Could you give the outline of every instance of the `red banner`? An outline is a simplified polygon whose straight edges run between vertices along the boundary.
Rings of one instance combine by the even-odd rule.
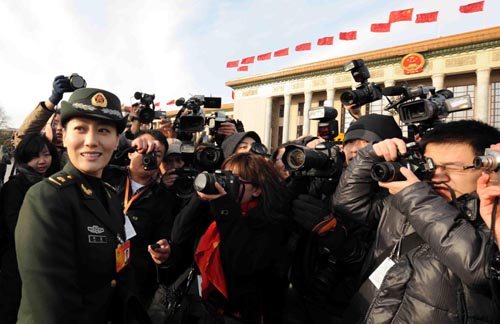
[[[484,7],[484,1],[480,1],[478,2],[472,3],[465,5],[463,5],[459,7],[459,11],[462,13],[471,13],[483,11]]]
[[[357,38],[357,31],[351,31],[347,32],[340,32],[339,35],[339,39],[342,40],[356,40]]]
[[[371,25],[371,32],[390,32],[391,23],[376,23]]]
[[[333,45],[333,36],[329,36],[327,37],[323,37],[318,39],[317,44],[319,46],[329,45]]]
[[[311,43],[309,42],[310,43],[306,43],[300,44],[295,47],[295,51],[307,51],[311,50]]]
[[[267,52],[269,53],[262,54],[257,56],[257,60],[260,61],[268,60],[271,59],[272,52]]]
[[[389,23],[392,23],[402,21],[412,21],[413,8],[409,9],[408,9],[396,11],[392,11],[390,12]]]
[[[226,68],[231,68],[238,67],[239,64],[239,60],[234,60],[236,61],[228,61],[226,64]]]
[[[241,60],[241,64],[250,64],[254,63],[255,56],[250,56],[252,57],[248,57]]]
[[[283,48],[285,49],[278,50],[274,52],[274,57],[278,57],[287,56],[289,53],[289,48]]]
[[[248,71],[248,66],[241,66],[239,67],[238,67],[237,71],[241,72],[242,71]]]
[[[436,12],[432,12],[417,14],[416,17],[415,23],[423,23],[436,22],[438,17],[438,11],[434,11]]]
[[[175,103],[175,100],[173,99],[165,104],[170,105],[171,105]]]

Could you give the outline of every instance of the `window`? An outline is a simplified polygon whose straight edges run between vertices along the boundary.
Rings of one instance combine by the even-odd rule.
[[[455,97],[463,96],[468,94],[471,98],[472,103],[472,107],[474,107],[474,103],[475,85],[465,85],[463,86],[449,87],[448,90],[452,91]],[[447,122],[466,119],[474,119],[474,112],[473,108],[468,110],[459,111],[449,114],[445,121]]]
[[[279,117],[282,118],[284,117],[284,104],[280,104],[279,109]]]
[[[496,82],[491,84],[491,103],[490,107],[491,107],[489,124],[497,128],[500,128],[500,82]]]
[[[278,145],[282,144],[283,138],[283,128],[281,125],[278,129]]]
[[[298,116],[303,116],[304,114],[304,103],[302,102],[303,103],[299,103],[298,106]]]
[[[318,103],[319,108],[320,107],[324,106],[324,104],[325,100],[319,100]]]
[[[383,100],[378,100],[369,104],[369,109],[368,113],[371,114],[383,114],[384,110]]]
[[[303,135],[303,125],[298,125],[297,128],[297,136],[295,137],[299,137]]]

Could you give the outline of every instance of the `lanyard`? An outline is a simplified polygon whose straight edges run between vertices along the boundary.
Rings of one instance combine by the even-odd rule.
[[[127,177],[126,184],[125,194],[124,201],[124,207],[123,211],[124,215],[127,215],[127,212],[132,203],[144,192],[144,187],[140,189],[129,199],[129,194],[131,183],[131,181],[129,177]]]

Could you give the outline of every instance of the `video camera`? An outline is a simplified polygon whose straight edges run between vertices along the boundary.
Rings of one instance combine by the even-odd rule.
[[[221,97],[206,97],[203,95],[197,95],[186,100],[182,97],[175,101],[175,105],[182,107],[177,114],[173,125],[174,131],[176,131],[179,137],[187,137],[182,133],[193,133],[203,131],[205,127],[205,119],[203,110],[201,109],[202,105],[206,108],[220,108],[221,104]]]
[[[135,92],[134,97],[136,100],[140,100],[141,106],[137,114],[138,114],[138,119],[140,123],[148,124],[152,122],[153,121],[155,117],[154,104],[155,95],[154,94],[150,94],[139,92]]]
[[[472,109],[472,103],[469,95],[455,97],[452,91],[445,89],[436,91],[434,87],[421,85],[414,87],[410,87],[406,85],[385,88],[383,92],[384,96],[399,96],[398,100],[392,101],[388,98],[390,104],[383,109],[390,111],[396,111],[399,115],[401,122],[412,127],[414,132],[421,134],[439,123],[451,113],[465,110]],[[418,127],[414,124],[419,123]]]
[[[319,143],[313,150],[302,145],[297,145],[291,144],[286,146],[282,157],[282,161],[286,170],[298,174],[312,177],[329,178],[333,178],[340,175],[345,161],[345,156],[338,146],[334,142],[328,141]]]
[[[344,67],[344,71],[346,72],[350,71],[353,78],[356,82],[361,83],[356,88],[356,90],[349,90],[342,93],[340,97],[341,102],[345,106],[355,105],[357,107],[373,102],[382,98],[382,91],[379,85],[372,82],[368,82],[370,75],[369,71],[362,59],[357,59],[347,63]]]
[[[411,142],[406,145],[408,151],[404,154],[399,154],[399,157],[397,161],[386,161],[373,164],[371,171],[372,180],[385,182],[400,181],[407,179],[400,173],[400,168],[404,166],[413,172],[421,180],[427,180],[431,178],[435,168],[433,159],[424,157],[417,143],[415,142]]]

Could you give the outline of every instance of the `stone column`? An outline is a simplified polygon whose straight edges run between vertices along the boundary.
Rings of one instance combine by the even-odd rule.
[[[311,107],[312,97],[312,91],[307,91],[304,93],[305,103],[304,101],[303,121],[303,132],[304,136],[309,134],[310,126],[309,115],[309,111]]]
[[[284,109],[283,126],[283,130],[282,143],[288,142],[289,138],[289,132],[290,114],[291,98],[291,94],[285,94],[284,97]]]
[[[432,85],[436,88],[434,89],[438,90],[444,89],[444,82],[445,74],[441,73],[436,73],[438,74],[434,74],[431,76],[432,80]]]
[[[481,68],[476,70],[477,81],[476,82],[477,86],[475,99],[474,106],[474,114],[475,118],[487,123],[489,122],[489,106],[490,98],[489,93],[491,68]]]
[[[267,97],[266,99],[265,114],[265,131],[264,135],[263,144],[269,149],[271,149],[272,137],[272,130],[271,132],[272,124],[272,110],[273,98],[271,97]]]
[[[334,103],[334,101],[335,89],[333,88],[326,90],[327,94],[327,98],[325,102],[324,101],[324,106],[326,106],[333,107]]]

